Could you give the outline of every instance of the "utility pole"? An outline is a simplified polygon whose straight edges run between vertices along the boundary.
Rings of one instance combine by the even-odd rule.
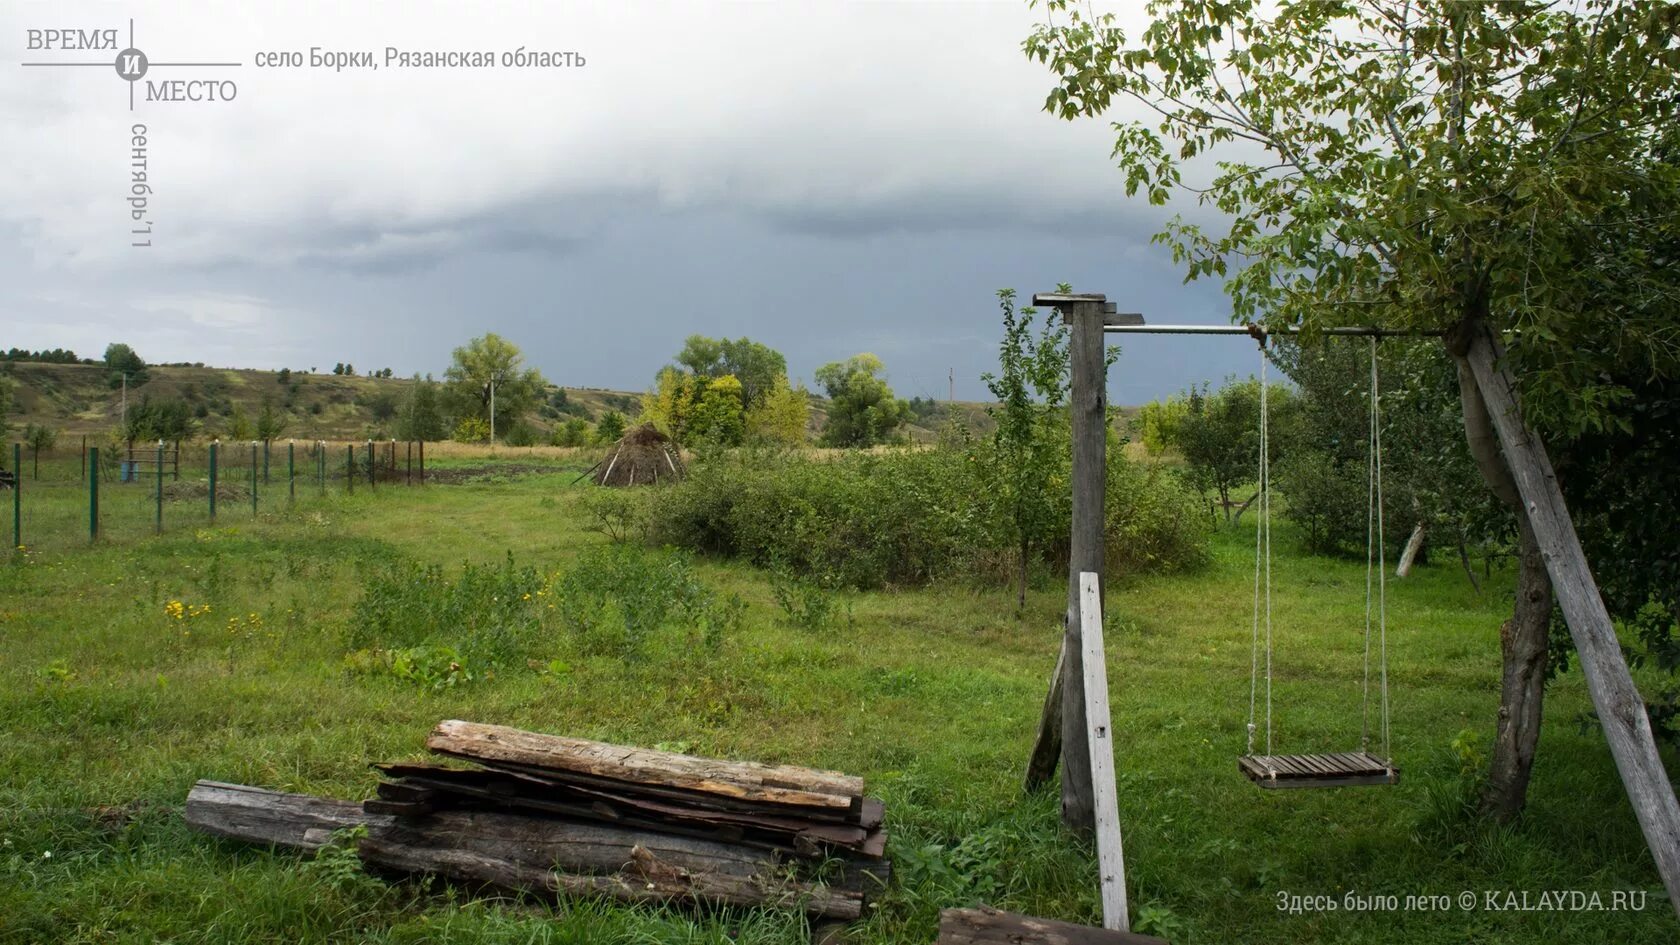
[[[950,368],[948,375],[948,402],[954,402],[954,368]]]

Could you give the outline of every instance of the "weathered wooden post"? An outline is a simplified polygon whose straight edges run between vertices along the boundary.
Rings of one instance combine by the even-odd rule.
[[[1467,363],[1492,421],[1501,448],[1520,495],[1525,514],[1539,542],[1549,576],[1574,641],[1587,688],[1630,801],[1673,906],[1680,911],[1680,806],[1658,751],[1645,705],[1632,679],[1613,624],[1596,585],[1543,443],[1528,429],[1522,417],[1511,377],[1495,338],[1478,325],[1464,339],[1449,340],[1449,350]]]
[[[1056,307],[1070,327],[1070,406],[1072,426],[1072,516],[1068,590],[1061,658],[1060,743],[1062,818],[1065,825],[1077,831],[1090,833],[1094,824],[1092,782],[1079,615],[1079,574],[1089,572],[1101,576],[1104,572],[1104,501],[1106,458],[1106,368],[1103,335],[1104,315],[1112,310],[1103,294],[1048,294],[1035,294],[1034,305]],[[1040,744],[1054,735],[1041,729]]]

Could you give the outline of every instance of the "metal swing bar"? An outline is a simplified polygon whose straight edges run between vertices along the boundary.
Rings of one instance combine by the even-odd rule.
[[[1143,324],[1139,314],[1135,323],[1117,323],[1105,324],[1102,329],[1105,334],[1149,334],[1254,336],[1248,325],[1234,325]],[[1335,336],[1382,337],[1443,337],[1445,331],[1418,329],[1394,329],[1360,326],[1334,326],[1318,329],[1318,333]],[[1293,327],[1269,329],[1257,326],[1265,335],[1295,335],[1303,332]],[[1126,318],[1124,314],[1110,318]]]

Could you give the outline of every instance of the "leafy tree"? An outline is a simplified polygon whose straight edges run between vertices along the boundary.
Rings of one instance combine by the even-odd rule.
[[[1176,446],[1180,425],[1188,410],[1188,401],[1186,397],[1169,397],[1150,401],[1143,405],[1133,420],[1133,428],[1149,453],[1159,455]]]
[[[596,426],[596,436],[598,440],[607,443],[615,442],[624,436],[626,425],[626,421],[623,414],[615,410],[608,410],[601,417]]]
[[[691,335],[676,359],[677,364],[688,369],[694,375],[707,381],[727,375],[735,376],[741,385],[743,402],[748,410],[757,405],[772,391],[778,378],[785,380],[787,368],[784,356],[773,349],[744,337],[735,340],[710,338],[700,335]]]
[[[276,377],[277,381],[280,385],[285,386],[289,384],[291,379],[291,369],[282,367],[277,373]]]
[[[289,425],[291,419],[284,411],[276,410],[272,404],[265,397],[255,424],[255,433],[257,439],[267,442],[277,438],[282,435]]]
[[[122,386],[126,374],[128,386],[141,386],[149,379],[146,362],[128,345],[123,343],[112,343],[107,346],[104,355],[104,361],[111,372],[110,385],[113,389]]]
[[[999,374],[986,373],[982,377],[996,402],[985,409],[996,424],[984,468],[992,500],[1005,511],[1003,523],[1008,545],[1017,551],[1019,570],[1018,608],[1024,611],[1033,546],[1059,532],[1064,524],[1051,482],[1067,481],[1070,436],[1065,407],[1068,385],[1067,329],[1048,317],[1035,337],[1033,307],[1016,311],[1013,289],[998,291],[1004,334],[999,349]]]
[[[1260,386],[1257,380],[1237,381],[1230,378],[1220,390],[1210,394],[1206,387],[1189,390],[1184,399],[1186,411],[1178,423],[1174,443],[1185,459],[1192,484],[1205,493],[1213,493],[1227,523],[1232,521],[1240,504],[1243,509],[1248,504],[1235,502],[1232,494],[1237,488],[1256,481],[1259,451]],[[1287,389],[1274,384],[1267,392],[1269,424],[1274,428],[1286,424],[1292,401]],[[1272,461],[1277,463],[1282,437],[1274,436],[1271,440]]]
[[[810,394],[802,385],[796,388],[790,387],[785,376],[777,378],[756,404],[747,410],[745,420],[747,440],[761,444],[783,446],[803,446],[806,442],[810,411]]]
[[[1527,424],[1555,437],[1631,428],[1632,378],[1671,378],[1680,366],[1680,345],[1672,331],[1678,267],[1658,247],[1671,247],[1680,195],[1680,56],[1675,5],[1586,0],[1581,4],[1299,3],[1275,7],[1252,0],[1151,5],[1154,23],[1133,43],[1108,16],[1094,16],[1066,0],[1046,0],[1047,22],[1030,35],[1024,49],[1058,76],[1045,108],[1065,118],[1102,115],[1118,95],[1141,101],[1157,118],[1118,123],[1114,152],[1129,191],[1161,204],[1182,182],[1184,162],[1207,155],[1220,160],[1197,198],[1229,219],[1223,233],[1175,219],[1159,237],[1193,277],[1222,276],[1237,318],[1301,326],[1308,331],[1348,320],[1446,331],[1459,376],[1466,443],[1485,482],[1514,512],[1519,534],[1519,593],[1504,643],[1505,677],[1485,809],[1503,819],[1521,811],[1538,736],[1551,596],[1550,577],[1464,354],[1471,339],[1502,339]],[[1680,895],[1674,865],[1658,847],[1670,893]],[[1659,829],[1641,807],[1642,827]]]
[[[343,369],[343,375],[352,377],[357,375],[352,363],[346,362]]]
[[[744,394],[741,382],[732,375],[727,374],[710,380],[706,385],[692,414],[688,429],[689,436],[696,442],[712,446],[733,447],[742,444],[745,432]]]
[[[29,448],[32,458],[32,478],[39,479],[39,455],[42,450],[50,450],[56,442],[57,436],[57,431],[43,424],[30,423],[25,426],[23,434],[23,444]]]
[[[518,347],[495,333],[486,333],[453,350],[453,362],[445,373],[445,400],[459,417],[471,416],[485,419],[488,426],[506,430],[537,403],[548,385],[538,370],[524,367],[523,356]],[[496,414],[493,425],[489,423],[492,398]]]
[[[579,417],[572,417],[555,429],[552,438],[552,445],[563,447],[574,447],[586,445],[589,441],[589,431],[587,421]]]
[[[693,413],[698,406],[703,390],[703,383],[696,376],[674,367],[666,367],[659,372],[655,388],[642,396],[641,415],[644,420],[653,424],[679,443],[686,442]]]
[[[896,398],[882,374],[884,366],[878,356],[864,352],[842,362],[832,362],[818,369],[814,377],[830,398],[828,417],[821,438],[822,445],[833,447],[867,447],[887,441],[908,416],[908,404]]]
[[[161,440],[169,442],[178,442],[192,438],[197,426],[193,409],[186,400],[178,398],[165,398],[154,400],[148,395],[143,395],[138,403],[130,407],[127,414],[126,425],[120,432],[123,441],[131,446],[138,442]]]
[[[250,418],[237,403],[232,409],[227,418],[225,437],[233,441],[242,441],[252,439],[254,432],[254,427]]]
[[[367,400],[367,406],[372,416],[376,422],[382,424],[394,418],[398,411],[398,404],[394,395],[386,391],[381,391]]]
[[[343,362],[337,362],[331,372],[335,375],[343,375],[345,372]]]
[[[425,441],[441,441],[447,434],[447,428],[440,408],[438,384],[429,377],[423,378],[416,373],[407,397],[403,403],[397,423],[397,435],[406,440]]]

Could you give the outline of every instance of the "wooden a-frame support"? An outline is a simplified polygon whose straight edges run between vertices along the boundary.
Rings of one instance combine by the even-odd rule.
[[[1524,511],[1542,547],[1546,566],[1578,652],[1589,692],[1625,788],[1673,907],[1680,913],[1680,805],[1660,759],[1649,720],[1586,559],[1544,446],[1523,422],[1508,368],[1501,362],[1498,344],[1485,328],[1478,327],[1458,342],[1492,420],[1504,458],[1517,484]],[[1035,294],[1033,304],[1055,306],[1070,326],[1070,405],[1072,424],[1073,495],[1068,602],[1061,648],[1026,773],[1029,790],[1046,783],[1061,762],[1062,819],[1069,828],[1088,833],[1094,825],[1091,760],[1078,605],[1080,572],[1104,573],[1103,523],[1106,452],[1106,365],[1102,333],[1106,325],[1129,325],[1133,331],[1148,331],[1137,316],[1118,316],[1102,294]]]

